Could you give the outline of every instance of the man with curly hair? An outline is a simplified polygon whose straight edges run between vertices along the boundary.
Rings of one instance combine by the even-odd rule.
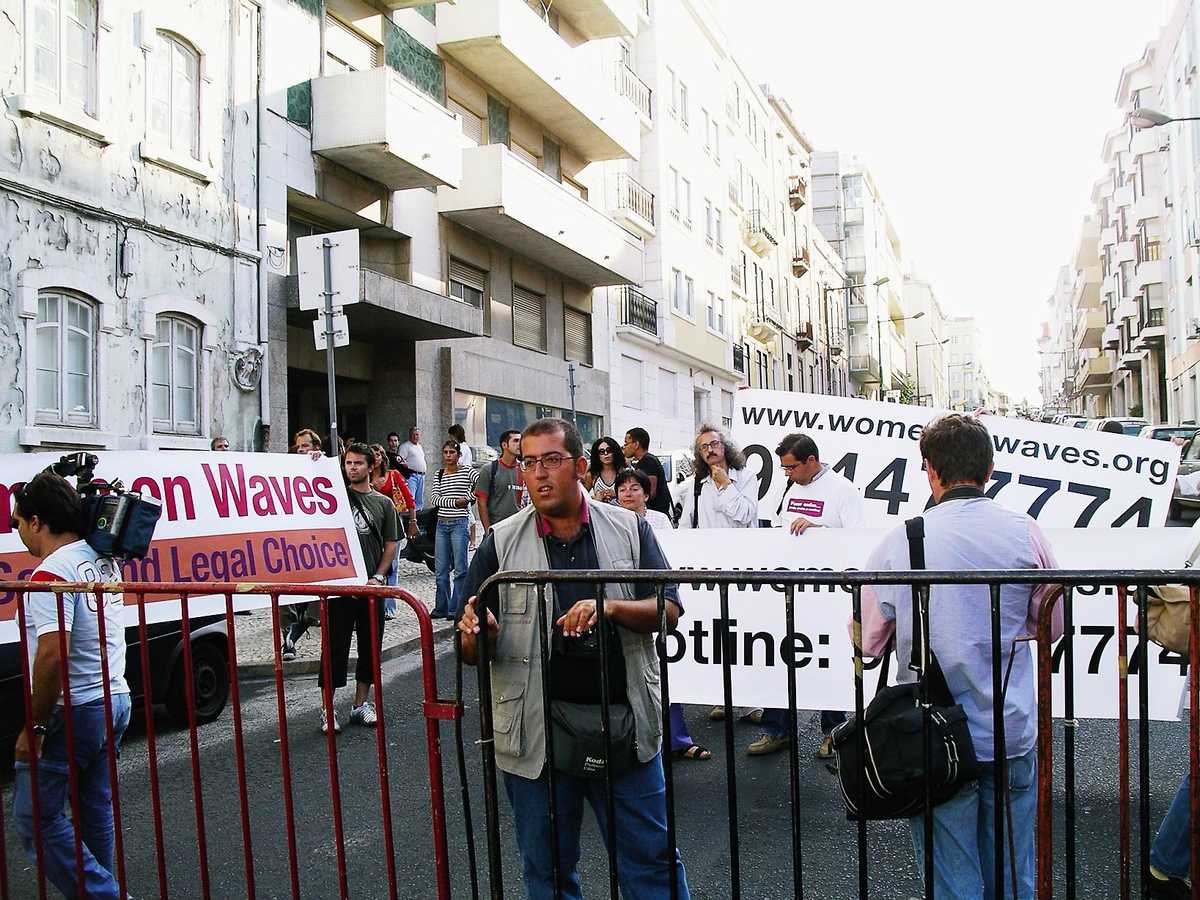
[[[745,470],[746,458],[725,429],[707,423],[702,425],[694,442],[695,468],[693,487],[684,494],[679,528],[741,528],[756,527],[758,516],[757,478]]]

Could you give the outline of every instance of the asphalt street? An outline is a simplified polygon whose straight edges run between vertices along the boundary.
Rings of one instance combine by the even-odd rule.
[[[386,731],[399,897],[436,897],[420,674],[415,655],[385,662]],[[328,898],[339,896],[326,742],[318,730],[318,694],[312,677],[297,677],[286,685],[300,877],[303,897]],[[743,746],[756,736],[752,725],[737,725],[735,753],[741,841],[742,897],[767,899],[793,896],[785,753],[756,759],[745,755]],[[694,706],[688,710],[693,738],[715,750],[712,762],[677,762],[675,779],[680,843],[693,898],[731,897],[723,728]],[[274,682],[261,680],[242,685],[250,825],[256,896],[290,897],[287,849]],[[857,895],[854,827],[845,820],[833,775],[809,756],[818,739],[817,724],[806,713],[801,721],[803,880],[805,897],[849,898]],[[1117,897],[1116,727],[1110,722],[1083,722],[1078,743],[1078,828],[1080,897]],[[388,896],[375,734],[363,728],[349,728],[337,741],[349,893],[356,898]],[[198,739],[210,896],[224,898],[247,896],[231,714],[228,708],[220,720],[198,730]],[[169,897],[203,896],[188,732],[168,729],[158,737],[157,747]],[[124,844],[132,896],[159,896],[145,728],[135,724],[127,737],[120,765]],[[895,822],[870,825],[870,896],[884,898],[916,897],[920,892],[907,831]],[[468,858],[451,724],[441,725],[453,897],[471,898]],[[1186,727],[1180,723],[1153,724],[1151,822],[1160,819],[1186,766]],[[469,703],[464,725],[482,895],[486,896],[485,838],[477,736],[477,708]],[[587,897],[607,896],[606,858],[592,817],[585,814],[583,877]],[[500,800],[504,896],[521,897],[519,862],[512,842],[507,800]],[[5,823],[12,897],[36,897],[30,869],[9,822]],[[443,697],[454,693],[454,662],[446,644],[437,658]],[[6,821],[11,810],[11,792],[5,791]],[[1058,865],[1062,867],[1060,809]],[[1061,768],[1056,778],[1061,800]],[[1062,760],[1061,738],[1055,759]]]

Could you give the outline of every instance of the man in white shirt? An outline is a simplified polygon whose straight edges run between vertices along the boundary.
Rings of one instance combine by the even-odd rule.
[[[775,451],[788,480],[773,519],[773,526],[787,528],[798,537],[813,528],[864,528],[864,504],[862,496],[852,482],[820,461],[818,449],[811,437],[800,432],[784,436]],[[750,755],[763,755],[785,749],[790,739],[787,709],[769,709],[764,711],[761,721],[763,732],[748,748]],[[819,713],[823,739],[816,753],[817,759],[830,759],[833,755],[831,731],[846,718],[843,711],[826,711]]]
[[[397,457],[402,460],[412,474],[405,476],[417,508],[423,507],[423,486],[427,468],[424,450],[420,443],[421,435],[420,429],[414,426],[410,430],[408,440],[400,444],[396,451]]]
[[[756,527],[758,514],[757,478],[745,470],[745,456],[723,428],[706,424],[701,427],[695,442],[695,470],[692,489],[684,493],[682,513],[679,528],[741,528]]]
[[[47,584],[47,590],[31,590],[24,596],[25,624],[31,676],[31,719],[16,741],[13,799],[16,826],[31,862],[37,859],[36,840],[48,880],[66,897],[116,898],[121,894],[113,872],[114,833],[108,754],[117,750],[130,719],[131,705],[125,674],[126,651],[123,594],[101,592],[102,608],[98,612],[96,591],[55,592],[48,587],[56,582],[117,582],[122,576],[116,561],[99,556],[80,536],[82,509],[77,491],[62,477],[43,471],[14,494],[12,525],[31,554],[39,561],[29,581]],[[78,824],[82,831],[81,863],[76,860],[75,820],[67,809],[71,792],[78,794]],[[66,741],[67,719],[62,697],[64,672],[68,672],[71,742]],[[101,659],[107,656],[110,721],[105,706],[105,682]],[[37,774],[38,810],[34,812],[32,769]],[[98,616],[104,616],[105,636],[101,643]],[[77,864],[84,882],[77,882]],[[106,736],[111,724],[112,746]]]

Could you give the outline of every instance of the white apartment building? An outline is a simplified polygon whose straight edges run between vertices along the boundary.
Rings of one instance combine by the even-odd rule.
[[[633,39],[643,23],[644,5],[633,0],[603,0],[550,6],[524,0],[480,0],[420,5],[389,0],[372,5],[356,0],[270,0],[268,15],[267,167],[263,187],[272,216],[268,223],[272,273],[273,403],[291,428],[324,422],[324,360],[312,349],[311,314],[297,309],[293,254],[295,237],[347,228],[361,231],[361,301],[347,308],[352,344],[338,353],[339,431],[375,439],[416,422],[435,444],[451,422],[462,422],[471,445],[497,444],[500,432],[548,414],[569,415],[573,405],[586,439],[605,431],[609,409],[609,315],[607,303],[593,304],[593,288],[643,281],[643,240],[608,215],[606,198],[589,186],[586,169],[596,161],[639,158],[643,127],[636,102],[621,91],[617,38]]]
[[[109,449],[207,449],[212,436],[226,436],[235,450],[261,448],[273,423],[263,371],[267,332],[256,178],[260,161],[257,156],[256,51],[262,32],[258,5],[238,0],[202,3],[101,2],[88,0],[4,0],[0,66],[5,72],[7,148],[0,156],[0,356],[5,360],[0,389],[0,450]]]
[[[906,332],[910,316],[903,303],[902,248],[881,195],[868,168],[854,156],[836,151],[821,151],[812,155],[814,222],[843,260],[848,280],[863,287],[850,294],[847,305],[849,336],[849,372],[857,395],[877,399],[896,399],[911,388]]]
[[[946,346],[949,352],[946,357],[949,389],[949,405],[951,409],[969,412],[979,408],[991,409],[992,389],[980,355],[982,344],[982,336],[974,317],[952,316],[946,319],[946,327],[950,342]]]
[[[944,409],[949,407],[949,394],[947,378],[947,348],[950,342],[945,314],[930,282],[914,274],[905,274],[903,282],[905,307],[913,317],[909,320],[906,335],[908,341],[907,356],[911,363],[914,378],[912,403]]]

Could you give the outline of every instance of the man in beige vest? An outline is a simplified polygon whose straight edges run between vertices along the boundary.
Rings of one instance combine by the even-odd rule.
[[[603,622],[598,622],[594,585],[562,583],[546,589],[547,621],[555,626],[550,648],[549,695],[557,713],[569,708],[576,715],[599,720],[602,697],[601,669],[607,667],[610,718],[632,720],[632,754],[614,777],[618,872],[622,895],[629,900],[660,900],[669,896],[672,873],[678,878],[679,898],[689,898],[683,866],[676,849],[667,845],[665,787],[661,759],[662,715],[658,663],[652,635],[660,626],[654,586],[647,584],[606,585]],[[532,504],[496,525],[478,550],[469,570],[459,625],[463,660],[475,665],[480,629],[478,587],[497,571],[552,569],[669,569],[651,528],[629,510],[589,500],[579,484],[588,467],[578,430],[564,419],[537,420],[523,431],[521,464]],[[513,811],[518,844],[523,857],[526,892],[530,900],[554,898],[546,743],[536,587],[525,585],[502,586],[486,611],[491,663],[492,709],[495,755]],[[607,830],[604,777],[587,777],[559,766],[555,768],[562,897],[574,900],[582,897],[576,865],[580,856],[579,834],[585,798],[592,808],[603,835]],[[676,587],[666,590],[666,627],[674,628],[680,611]],[[601,659],[596,638],[600,628],[606,628],[607,659]],[[559,758],[565,733],[555,728],[555,758]]]

